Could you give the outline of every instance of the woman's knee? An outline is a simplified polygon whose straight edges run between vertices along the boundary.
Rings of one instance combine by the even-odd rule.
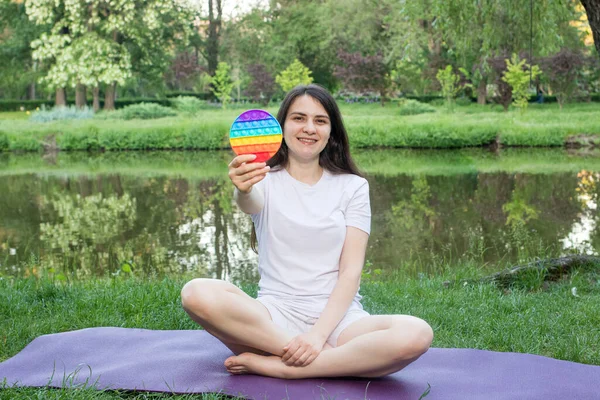
[[[394,330],[405,339],[400,343],[398,343],[399,347],[398,352],[401,358],[417,358],[426,352],[430,347],[434,337],[433,329],[431,327],[427,322],[419,318],[410,316],[402,316],[404,317],[402,321],[395,324]]]
[[[217,299],[219,287],[217,280],[197,278],[190,281],[185,284],[181,291],[181,302],[183,307],[186,312],[191,313],[200,318],[205,319],[210,318],[211,311],[214,306],[219,303]]]

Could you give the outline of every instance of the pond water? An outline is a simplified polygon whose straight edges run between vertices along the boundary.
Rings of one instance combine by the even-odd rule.
[[[232,186],[225,175],[230,153],[204,153],[149,153],[26,155],[0,155],[0,276],[20,276],[52,274],[83,279],[87,277],[132,273],[151,276],[189,273],[193,275],[223,278],[237,282],[257,280],[257,257],[250,249],[251,220],[232,203]],[[564,150],[504,150],[496,154],[483,149],[445,151],[385,150],[355,152],[355,157],[370,183],[373,220],[365,271],[377,272],[404,269],[408,274],[434,273],[441,268],[467,262],[493,271],[536,258],[545,258],[570,253],[597,254],[600,249],[600,232],[597,205],[600,188],[600,155],[595,153],[572,154]]]

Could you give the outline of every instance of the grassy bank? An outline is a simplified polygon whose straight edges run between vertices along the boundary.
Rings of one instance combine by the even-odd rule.
[[[530,353],[583,363],[600,365],[600,332],[597,328],[600,324],[600,273],[597,266],[590,266],[574,272],[559,282],[545,284],[536,276],[523,277],[512,289],[501,289],[489,284],[444,286],[446,280],[456,281],[466,277],[478,277],[481,273],[478,269],[465,267],[435,277],[407,278],[400,272],[375,279],[365,276],[361,290],[365,307],[369,312],[379,314],[396,313],[416,315],[429,321],[436,333],[434,347],[472,348]],[[189,277],[167,278],[160,280],[147,280],[119,277],[92,281],[64,283],[54,282],[51,278],[18,280],[10,278],[0,279],[0,348],[0,361],[11,357],[37,336],[44,334],[98,326],[113,326],[155,329],[199,329],[185,314],[179,305],[179,290]],[[47,393],[73,398],[68,391],[46,391],[42,389],[5,389],[0,392],[0,398],[9,398],[25,394],[30,397],[45,398]],[[80,398],[131,398],[131,395],[111,392],[99,393],[79,392]],[[242,287],[249,295],[255,295],[256,287],[250,284]],[[573,287],[577,288],[576,297],[572,291]]]
[[[353,156],[361,169],[368,174],[394,176],[402,174],[417,175],[447,176],[472,173],[492,173],[499,172],[544,174],[566,172],[577,172],[583,170],[600,171],[600,150],[578,150],[566,151],[561,148],[507,148],[495,153],[476,148],[448,151],[400,149],[358,149],[353,152]],[[227,165],[233,156],[232,151],[201,151],[103,152],[90,153],[86,152],[61,152],[43,157],[36,153],[20,154],[0,154],[0,176],[29,174],[56,175],[77,175],[116,174],[142,176],[176,176],[191,179],[227,179]]]
[[[347,125],[352,145],[357,148],[391,147],[438,148],[456,148],[488,145],[497,141],[506,146],[563,146],[570,135],[600,135],[600,108],[597,103],[568,105],[561,112],[556,104],[532,104],[527,112],[511,111],[505,114],[500,106],[459,106],[451,114],[440,106],[435,113],[401,117],[398,107],[393,104],[383,107],[376,104],[360,105],[340,105]],[[182,115],[154,120],[116,120],[104,119],[74,120],[37,123],[22,119],[0,117],[0,150],[38,151],[46,146],[55,146],[62,150],[90,150],[215,149],[228,147],[227,135],[231,124],[241,110],[204,110],[192,117]],[[270,113],[276,113],[277,108],[269,108]]]

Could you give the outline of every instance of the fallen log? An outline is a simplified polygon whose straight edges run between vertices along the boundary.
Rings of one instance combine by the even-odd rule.
[[[480,279],[462,280],[458,282],[452,282],[448,281],[444,282],[444,286],[449,286],[457,283],[462,285],[480,283],[494,283],[502,287],[508,287],[521,275],[532,272],[544,274],[544,280],[556,280],[571,271],[572,269],[586,265],[595,264],[600,265],[600,257],[583,255],[574,255],[551,259],[538,260],[522,265],[516,266],[506,270],[495,273]]]

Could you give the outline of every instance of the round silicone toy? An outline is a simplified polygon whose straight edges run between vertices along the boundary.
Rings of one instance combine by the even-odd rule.
[[[253,154],[257,156],[252,162],[265,162],[275,154],[281,146],[282,138],[282,129],[276,118],[269,113],[263,110],[248,110],[238,116],[231,126],[229,137],[231,146],[236,155]]]

